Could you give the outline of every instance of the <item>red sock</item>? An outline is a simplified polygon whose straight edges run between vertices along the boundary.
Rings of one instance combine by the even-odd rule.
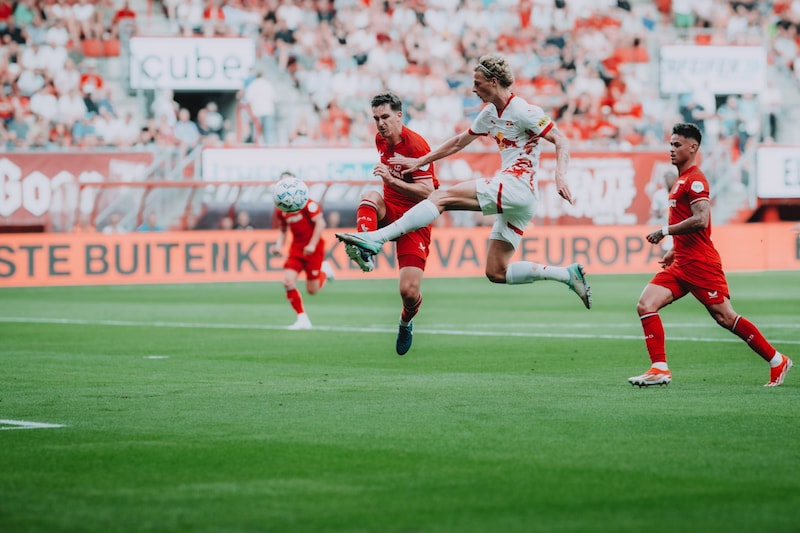
[[[757,353],[760,357],[769,362],[775,354],[776,350],[766,339],[755,325],[745,318],[739,315],[734,322],[731,331],[747,343],[750,348]]]
[[[651,313],[640,317],[644,333],[646,346],[652,364],[659,363],[666,363],[665,344],[665,335],[662,322],[658,313]]]
[[[356,213],[356,225],[359,232],[370,231],[376,230],[378,226],[377,206],[374,202],[367,200],[361,200]]]
[[[298,288],[294,288],[286,291],[286,295],[292,307],[297,314],[303,313],[304,311],[303,301],[300,292],[296,289]]]
[[[320,271],[320,274],[318,279],[319,281],[319,289],[321,290],[324,286],[327,279],[327,274],[326,276],[325,272]]]
[[[403,305],[403,310],[401,314],[401,320],[404,322],[410,322],[413,318],[418,312],[422,302],[422,295],[420,294],[417,299],[415,303],[410,307]]]

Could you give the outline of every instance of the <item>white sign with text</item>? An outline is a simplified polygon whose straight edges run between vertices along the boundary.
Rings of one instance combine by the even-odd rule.
[[[756,154],[757,160],[757,197],[764,199],[776,199],[780,198],[793,199],[800,199],[800,146],[767,146],[759,147]]]
[[[189,91],[196,90],[240,90],[243,86],[243,81],[255,64],[255,44],[252,39],[238,38],[167,38],[133,37],[130,42],[130,83],[132,89],[168,89]]]
[[[733,94],[760,93],[766,85],[767,53],[762,46],[712,46],[672,45],[660,47],[660,90],[662,94],[681,94],[690,93],[696,90],[703,90],[715,94]]]

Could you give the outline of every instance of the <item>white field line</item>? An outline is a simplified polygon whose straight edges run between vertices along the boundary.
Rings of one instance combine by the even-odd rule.
[[[152,322],[120,320],[96,320],[65,318],[9,317],[0,317],[0,323],[59,324],[122,327],[143,327],[175,329],[183,328],[190,329],[196,328],[230,330],[286,330],[289,326],[262,324],[238,324],[152,321]],[[578,333],[574,331],[552,332],[556,324],[538,325],[552,331],[546,332],[529,331],[536,326],[529,324],[519,324],[514,326],[528,331],[477,331],[473,329],[466,329],[423,327],[415,330],[415,334],[498,337],[549,338],[580,339],[629,340],[642,341],[642,334]],[[360,333],[396,333],[396,327],[380,327],[314,326],[313,330],[322,331]],[[707,342],[723,342],[738,343],[742,342],[739,338],[732,334],[727,337],[668,336],[668,341]],[[800,344],[800,340],[769,339],[772,344]],[[666,328],[678,327],[684,329],[697,326],[697,324],[681,324],[665,323]],[[797,324],[771,324],[771,326],[789,329],[800,329]],[[463,323],[460,327],[491,327],[491,324],[469,325]],[[599,324],[592,327],[606,331],[611,327],[606,324]],[[713,330],[716,326],[712,321],[702,327]],[[637,327],[635,321],[622,327]],[[565,329],[575,330],[580,328],[564,325]],[[497,324],[500,329],[510,324]]]
[[[20,420],[0,419],[0,430],[36,429],[51,428],[60,428],[65,426],[61,424],[56,424],[26,421]]]

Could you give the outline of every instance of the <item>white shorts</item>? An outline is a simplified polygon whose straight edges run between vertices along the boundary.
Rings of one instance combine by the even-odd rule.
[[[537,201],[537,196],[525,180],[515,176],[500,172],[491,178],[480,178],[476,180],[477,198],[483,214],[496,216],[492,229],[490,238],[494,240],[500,240],[508,242],[516,249],[519,245],[525,229],[536,213]]]

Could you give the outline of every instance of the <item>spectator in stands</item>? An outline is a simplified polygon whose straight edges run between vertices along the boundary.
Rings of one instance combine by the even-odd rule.
[[[98,28],[95,16],[95,5],[87,0],[79,0],[72,5],[72,13],[75,18],[75,22],[82,38],[87,39],[95,39],[100,37],[103,33],[102,28]]]
[[[186,108],[179,109],[179,116],[174,128],[174,134],[183,152],[193,149],[198,143],[200,139],[200,132],[198,126],[191,118],[190,111]]]
[[[48,140],[52,148],[69,148],[73,146],[71,130],[64,122],[56,122],[51,129]]]
[[[12,16],[15,6],[11,0],[0,0],[0,31],[4,32],[8,30],[14,23]]]
[[[76,146],[83,147],[92,145],[97,136],[93,121],[94,112],[87,112],[81,119],[74,122],[71,133],[74,145]]]
[[[81,75],[72,59],[67,58],[63,64],[63,68],[57,71],[53,77],[54,85],[58,94],[63,95],[68,93],[73,90],[79,90],[80,84],[80,79]]]
[[[58,108],[57,121],[64,124],[70,129],[76,121],[84,117],[88,111],[85,103],[77,87],[75,87],[58,97]]]
[[[156,123],[161,123],[162,117],[170,124],[174,124],[177,120],[179,105],[174,99],[174,92],[170,89],[162,89],[157,91],[154,99],[151,105],[151,112]]]
[[[177,6],[177,23],[183,36],[188,37],[194,35],[203,33],[203,5],[202,0],[176,0],[179,2]]]
[[[91,96],[96,90],[104,88],[104,80],[97,70],[97,60],[89,58],[84,61],[84,70],[80,77],[79,86],[84,96]]]
[[[219,218],[219,229],[227,231],[233,229],[233,219],[227,215],[225,215]]]
[[[30,97],[45,87],[46,81],[43,70],[39,69],[23,68],[16,82],[16,85],[19,90],[21,96]]]
[[[225,21],[225,15],[221,6],[224,0],[206,0],[205,7],[203,13],[203,33],[205,37],[221,36],[228,35],[230,30]]]
[[[92,221],[92,218],[90,214],[80,213],[76,222],[73,226],[73,233],[96,233],[97,230]]]
[[[120,8],[114,14],[112,21],[113,34],[116,38],[120,32],[120,26],[126,26],[126,31],[129,35],[136,32],[136,12],[131,9],[129,2],[125,0]],[[165,5],[168,11],[172,8],[172,15],[170,18],[171,29],[174,26],[173,32],[177,32],[177,26],[175,22],[175,8],[178,3],[174,0],[166,0]]]
[[[142,232],[158,232],[163,231],[163,227],[159,223],[158,218],[158,214],[154,211],[150,211],[147,215],[144,222],[138,226],[137,231]]]
[[[234,229],[234,223],[233,218],[227,215],[225,215],[220,218],[219,223],[219,230],[230,230]]]
[[[47,85],[31,96],[30,103],[30,111],[39,118],[45,119],[47,122],[55,120],[58,114],[58,101],[55,95],[55,90],[52,85]]]
[[[222,136],[225,125],[225,120],[223,116],[219,111],[217,103],[213,101],[211,101],[206,104],[205,108],[206,112],[205,117],[206,121],[206,125],[210,133],[213,133]]]
[[[249,107],[252,114],[258,122],[261,132],[261,138],[253,140],[271,146],[277,144],[278,137],[277,130],[275,91],[271,82],[264,78],[263,74],[259,71],[251,82],[247,84],[243,91],[242,100]]]
[[[242,230],[252,230],[256,228],[251,222],[249,213],[244,210],[240,210],[236,215],[236,222],[233,229]]]
[[[112,212],[108,219],[108,223],[102,228],[102,233],[107,234],[120,234],[127,233],[127,229],[122,225],[122,217],[121,213],[117,212]]]

